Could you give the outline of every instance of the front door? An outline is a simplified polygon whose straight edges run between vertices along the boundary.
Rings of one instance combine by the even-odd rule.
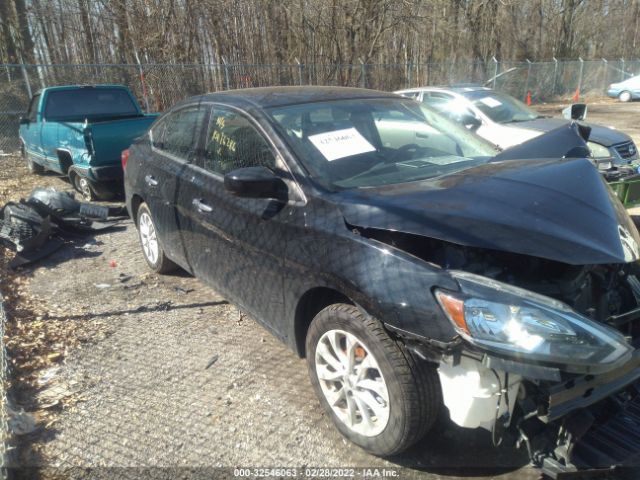
[[[284,167],[273,146],[249,117],[232,108],[214,105],[208,124],[203,153],[197,165],[191,165],[181,179],[179,199],[179,219],[189,263],[194,273],[232,301],[245,309],[277,334],[283,331],[278,327],[284,316],[282,285],[285,249],[285,231],[291,207],[296,208],[289,203],[272,199],[252,198],[239,198],[229,193],[224,186],[224,175],[235,169],[252,166],[264,166],[285,177]]]

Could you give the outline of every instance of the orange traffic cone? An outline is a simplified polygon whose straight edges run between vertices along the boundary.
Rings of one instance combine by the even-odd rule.
[[[532,104],[531,90],[527,92],[526,101],[526,105],[529,106]]]
[[[578,102],[580,97],[580,87],[577,87],[574,94],[572,98],[573,102]]]

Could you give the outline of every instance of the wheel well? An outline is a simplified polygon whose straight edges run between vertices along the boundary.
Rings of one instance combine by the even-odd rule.
[[[137,213],[140,206],[143,202],[143,198],[138,195],[133,195],[131,201],[131,209],[132,221],[133,219],[135,225],[137,226]]]
[[[62,171],[65,175],[69,173],[69,170],[73,163],[70,153],[67,151],[61,150],[57,150],[57,154],[60,164]]]
[[[312,321],[317,314],[327,306],[338,303],[342,303],[353,304],[353,302],[345,295],[333,289],[324,287],[317,287],[306,292],[300,299],[296,308],[295,319],[295,331],[296,351],[300,357],[305,357],[305,345],[307,332]]]

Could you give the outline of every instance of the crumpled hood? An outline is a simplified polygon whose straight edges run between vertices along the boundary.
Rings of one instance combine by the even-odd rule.
[[[616,144],[630,141],[631,139],[627,134],[609,127],[582,122],[583,124],[588,125],[591,129],[590,140],[606,147]],[[534,130],[544,133],[565,125],[570,124],[572,120],[557,118],[539,118],[534,120],[507,124],[516,128]]]
[[[498,250],[544,258],[575,265],[621,263],[638,259],[640,239],[636,228],[627,213],[594,166],[586,159],[546,160],[512,160],[493,162],[435,179],[381,187],[343,191],[332,195],[346,222],[353,226],[405,232],[468,246]]]

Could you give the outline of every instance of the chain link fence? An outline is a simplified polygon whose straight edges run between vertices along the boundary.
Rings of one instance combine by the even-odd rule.
[[[242,88],[279,85],[327,85],[371,88],[387,91],[427,85],[447,85],[459,83],[472,83],[486,85],[524,100],[529,92],[534,103],[573,96],[577,90],[582,97],[602,96],[609,84],[640,73],[640,60],[602,60],[587,61],[515,62],[504,61],[474,62],[466,61],[419,64],[415,63],[342,65],[338,64],[289,64],[275,65],[253,64],[219,64],[69,65],[0,65],[0,151],[13,152],[19,150],[18,119],[26,111],[30,95],[41,88],[52,85],[114,83],[129,85],[146,111],[162,111],[184,98],[205,92]]]
[[[9,404],[7,395],[9,387],[8,376],[8,367],[7,356],[4,337],[5,333],[6,316],[3,305],[3,298],[0,293],[0,390],[0,479],[4,479],[8,478],[9,454],[10,439],[11,435],[8,423],[9,421]]]

